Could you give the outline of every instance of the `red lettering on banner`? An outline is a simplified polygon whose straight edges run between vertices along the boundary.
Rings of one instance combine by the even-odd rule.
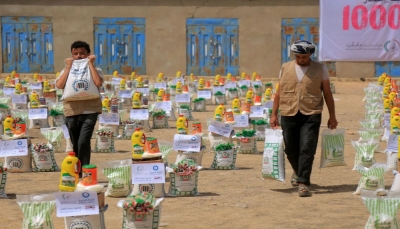
[[[354,29],[359,30],[365,29],[368,23],[368,10],[365,6],[361,5],[358,5],[353,9],[352,14],[352,24],[354,28]],[[361,24],[360,26],[358,22],[359,14],[359,10],[361,10]]]
[[[400,27],[400,5],[396,4],[398,5],[393,5],[389,10],[388,25],[389,23],[390,28],[395,29],[399,29]],[[395,18],[396,10],[397,12],[397,18]]]
[[[373,29],[378,30],[384,27],[386,23],[386,9],[381,5],[377,5],[373,7],[370,14],[370,24]],[[379,18],[379,22],[378,26],[376,23],[377,15],[377,9],[379,9],[379,14],[380,12]]]
[[[358,5],[351,9],[350,5],[346,5],[343,9],[343,30],[349,30],[351,26],[356,30],[361,30],[366,29],[369,23],[371,28],[375,30],[379,30],[385,27],[387,21],[390,28],[396,30],[400,29],[400,4],[396,4],[391,6],[388,11],[383,5],[375,5],[369,10],[366,6],[362,5]],[[350,17],[350,12],[351,14],[351,20]],[[361,21],[358,20],[361,18]]]

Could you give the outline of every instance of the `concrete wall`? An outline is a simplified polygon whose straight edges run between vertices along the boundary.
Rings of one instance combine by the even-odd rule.
[[[147,75],[154,76],[161,71],[170,76],[174,76],[178,69],[185,73],[186,67],[186,18],[239,18],[240,66],[240,71],[251,72],[256,71],[264,77],[277,77],[281,64],[281,18],[319,18],[319,0],[313,0],[208,0],[73,0],[0,0],[0,16],[48,16],[53,18],[54,54],[55,70],[59,71],[64,67],[63,60],[70,56],[70,44],[76,40],[86,40],[92,47],[94,42],[93,33],[93,17],[141,17],[146,18],[146,63]],[[337,77],[374,77],[374,62],[369,63],[337,63]]]

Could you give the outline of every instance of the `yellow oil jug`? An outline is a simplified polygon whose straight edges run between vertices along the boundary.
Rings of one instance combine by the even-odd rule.
[[[118,77],[118,71],[114,71],[113,74],[114,79],[116,77]]]
[[[34,82],[38,82],[38,73],[34,73],[33,78]]]
[[[59,186],[59,190],[65,192],[71,192],[75,191],[76,188],[79,181],[79,175],[81,168],[81,164],[78,158],[76,157],[74,152],[69,152],[68,155],[63,161],[61,165],[61,173]]]
[[[142,105],[141,96],[140,92],[135,92],[133,95],[132,100],[132,104],[133,108],[141,108]]]
[[[264,102],[270,101],[271,100],[272,92],[271,88],[266,88],[264,96]]]
[[[239,98],[237,96],[234,100],[233,98],[232,105],[232,109],[234,114],[241,114],[241,102]]]
[[[102,102],[102,108],[107,110],[107,112],[110,112],[110,98],[109,100],[108,96],[105,96]]]
[[[200,78],[198,84],[198,89],[201,90],[205,88],[205,82],[204,78]]]
[[[164,80],[164,74],[161,72],[160,72],[157,77],[156,83],[157,82],[163,82]]]
[[[214,79],[214,86],[220,86],[220,77],[221,79],[220,75],[216,75]]]
[[[246,79],[247,74],[244,72],[242,72],[241,75],[241,79],[244,80]]]
[[[163,88],[160,88],[158,92],[157,91],[157,96],[156,101],[159,102],[163,101],[163,97],[165,92]]]
[[[34,91],[32,93],[31,91],[30,100],[30,107],[33,108],[38,108],[39,106],[39,98],[38,94]]]
[[[246,103],[253,105],[253,101],[254,93],[251,87],[246,93]]]
[[[181,94],[182,92],[182,84],[179,80],[176,84],[176,90],[175,88],[176,94]]]
[[[182,114],[180,114],[179,117],[176,122],[176,128],[178,133],[181,134],[187,134],[188,130],[188,121],[186,117]]]
[[[226,110],[225,109],[224,104],[219,104],[221,105],[217,106],[214,112],[214,119],[217,121],[222,121],[223,118]]]
[[[119,88],[121,90],[126,90],[126,81],[123,77],[120,81]]]
[[[231,73],[228,73],[226,77],[226,81],[231,81],[232,75]]]
[[[254,81],[258,80],[257,79],[257,74],[258,76],[257,72],[253,72],[251,80]]]
[[[14,94],[21,94],[22,92],[22,85],[19,81],[15,86]]]
[[[43,91],[46,92],[50,92],[50,88],[51,90],[49,82],[46,78],[46,80],[44,80],[43,85]]]
[[[176,78],[181,78],[182,73],[180,72],[182,71],[177,71],[176,76]]]
[[[9,132],[13,132],[15,128],[15,121],[13,117],[10,115],[6,115],[8,116],[4,119],[3,123],[4,133]]]
[[[135,159],[141,159],[144,152],[144,147],[146,139],[146,137],[144,133],[139,129],[141,128],[136,128],[131,138],[132,150],[132,157]]]
[[[143,87],[143,78],[140,76],[139,75],[136,79],[137,83],[136,82],[136,87],[140,87],[139,88]]]
[[[131,81],[134,81],[136,78],[136,72],[132,72],[130,78]]]

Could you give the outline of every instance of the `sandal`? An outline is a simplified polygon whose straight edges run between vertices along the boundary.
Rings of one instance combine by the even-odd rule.
[[[311,193],[306,185],[302,184],[300,186],[299,184],[298,191],[299,197],[311,197],[312,193]]]
[[[296,187],[300,185],[297,183],[298,176],[294,173],[293,173],[290,181],[292,186],[292,187]]]

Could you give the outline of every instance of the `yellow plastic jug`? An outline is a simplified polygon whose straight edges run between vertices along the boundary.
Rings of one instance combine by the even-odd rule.
[[[185,116],[181,114],[177,120],[176,123],[176,128],[179,134],[180,130],[181,129],[182,129],[186,130],[186,134],[188,130],[188,121]]]
[[[253,101],[254,93],[252,89],[250,88],[246,93],[246,103],[253,105]]]
[[[102,107],[108,110],[107,111],[108,113],[110,110],[110,101],[108,97],[109,96],[105,96],[102,102]]]
[[[62,191],[67,192],[71,192],[75,191],[76,188],[79,181],[79,173],[81,169],[81,164],[79,160],[75,155],[75,152],[69,152],[68,155],[63,161],[61,165],[61,173],[59,186],[59,190]]]
[[[161,72],[160,72],[157,77],[157,82],[163,82],[164,80],[164,74]]]
[[[15,86],[14,94],[21,94],[22,92],[22,84],[18,82]]]
[[[232,109],[234,114],[241,114],[241,102],[239,98],[237,96],[234,100],[233,98],[232,105]]]
[[[140,92],[135,92],[133,95],[132,100],[132,104],[133,108],[141,108],[142,106],[142,100]]]
[[[214,112],[214,118],[215,120],[217,116],[218,117],[217,120],[220,120],[218,119],[224,117],[225,111],[225,109],[224,104],[219,104],[221,105],[217,106]]]
[[[157,96],[156,101],[159,102],[163,101],[163,97],[165,92],[163,88],[160,88],[158,92],[157,91]]]
[[[15,126],[15,124],[14,120],[11,115],[8,115],[3,122],[4,133],[6,133],[8,130],[13,131]]]
[[[33,91],[30,96],[30,107],[33,108],[38,108],[39,106],[39,98],[38,94],[34,91]]]
[[[131,138],[132,146],[132,157],[135,159],[141,159],[144,152],[144,148],[146,136],[145,135],[140,129],[141,128],[136,128]]]
[[[216,75],[214,81],[214,86],[220,86],[220,77],[221,79],[220,75]]]
[[[130,80],[132,81],[136,79],[136,72],[132,72],[131,75]]]
[[[176,85],[176,90],[175,88],[176,94],[181,94],[182,92],[182,84],[179,80]]]
[[[47,79],[43,82],[43,91],[46,92],[50,92],[50,88],[51,90],[49,82]]]

